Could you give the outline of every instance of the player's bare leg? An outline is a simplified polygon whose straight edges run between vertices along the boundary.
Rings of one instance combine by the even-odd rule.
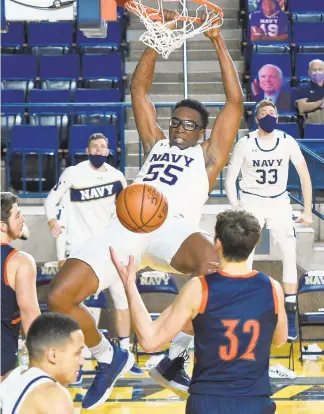
[[[89,265],[77,259],[68,259],[52,281],[49,288],[48,303],[51,310],[68,315],[78,321],[85,337],[85,342],[93,356],[98,362],[98,371],[96,375],[96,379],[89,389],[82,403],[82,407],[88,409],[95,408],[103,403],[110,395],[116,381],[119,377],[130,370],[134,363],[134,356],[127,351],[120,349],[111,343],[101,334],[96,325],[95,320],[90,311],[81,302],[98,290],[99,281],[95,273]]]

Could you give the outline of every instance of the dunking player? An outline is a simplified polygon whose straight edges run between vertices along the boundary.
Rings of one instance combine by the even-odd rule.
[[[74,382],[77,376],[79,368],[83,363],[82,352],[84,345],[84,338],[81,330],[77,322],[67,316],[55,313],[43,313],[33,322],[28,333],[26,342],[29,355],[29,368],[17,367],[4,381],[1,385],[2,389],[2,404],[4,413],[36,414],[40,413],[53,414],[74,414],[74,409],[72,399],[69,393],[63,386]]]
[[[198,225],[203,206],[214,186],[216,178],[226,162],[238,130],[241,117],[243,96],[237,72],[218,28],[214,27],[205,33],[213,44],[219,60],[226,96],[226,104],[218,116],[212,130],[211,137],[200,145],[198,141],[203,137],[208,121],[208,112],[201,103],[189,99],[180,102],[174,107],[170,121],[168,140],[158,125],[154,106],[148,96],[152,83],[157,54],[152,48],[146,49],[134,73],[131,86],[133,109],[138,131],[143,144],[146,161],[135,181],[154,185],[165,194],[169,203],[169,213],[168,218],[161,228],[149,234],[138,234],[130,232],[121,225],[117,218],[111,221],[101,234],[68,259],[51,283],[48,301],[51,309],[73,316],[80,324],[85,336],[85,341],[90,350],[99,363],[98,374],[83,401],[83,408],[89,408],[101,404],[110,394],[113,384],[120,375],[129,357],[122,354],[99,333],[87,309],[80,304],[86,297],[111,285],[119,277],[109,255],[108,247],[112,245],[122,261],[128,260],[129,255],[133,253],[138,268],[148,266],[155,270],[191,274],[205,274],[211,261],[218,261],[213,245],[202,232]],[[168,13],[173,17],[174,13],[166,12],[166,20],[170,20]]]
[[[21,213],[17,204],[18,197],[9,192],[1,192],[1,231],[0,235],[1,249],[1,381],[15,367],[17,360],[18,344],[18,340],[21,324],[26,335],[32,322],[40,313],[36,289],[36,265],[32,256],[27,253],[17,250],[10,246],[11,241],[21,238],[23,232],[24,222],[24,217]]]
[[[195,338],[195,361],[193,375],[189,390],[190,395],[186,409],[186,414],[268,414],[275,413],[275,404],[270,397],[272,393],[268,373],[271,342],[280,347],[287,341],[287,317],[285,312],[283,292],[280,284],[265,274],[250,270],[246,260],[258,241],[260,234],[260,226],[256,217],[244,211],[228,210],[218,215],[215,230],[215,248],[219,255],[219,270],[212,274],[191,279],[183,288],[174,303],[163,312],[156,320],[152,321],[138,292],[136,285],[136,267],[132,256],[127,266],[121,264],[111,248],[112,259],[124,284],[128,299],[133,325],[141,345],[146,351],[151,352],[161,348],[180,331],[185,324],[192,321]]]
[[[229,201],[233,207],[239,205],[256,216],[262,227],[266,224],[272,231],[275,241],[281,249],[283,266],[283,289],[285,293],[286,308],[288,316],[288,338],[294,340],[297,336],[295,321],[296,295],[297,289],[296,248],[296,239],[292,214],[292,209],[287,191],[287,185],[289,161],[293,163],[300,178],[304,202],[304,212],[297,221],[307,226],[312,225],[312,186],[306,162],[296,141],[290,136],[281,131],[276,129],[278,117],[276,106],[270,101],[265,100],[258,103],[256,107],[256,121],[258,125],[258,130],[253,131],[239,140],[234,149],[227,172],[225,184]],[[236,181],[240,171],[242,175],[240,183],[240,201],[237,200]],[[252,270],[254,250],[248,260]]]
[[[118,194],[128,185],[123,173],[105,162],[109,153],[108,140],[102,133],[90,135],[86,151],[90,159],[74,166],[68,167],[61,176],[58,183],[49,194],[44,204],[49,226],[53,236],[57,238],[57,244],[60,266],[65,258],[88,240],[99,233],[109,222],[116,210],[115,201]],[[120,340],[120,346],[125,349],[129,349],[130,319],[126,295],[119,279],[109,287],[115,310],[116,329]],[[135,364],[131,369],[132,374],[141,374],[142,370]],[[57,207],[60,203],[60,220],[57,220]],[[66,245],[66,249],[62,248],[62,244]],[[61,227],[63,221],[65,228]]]

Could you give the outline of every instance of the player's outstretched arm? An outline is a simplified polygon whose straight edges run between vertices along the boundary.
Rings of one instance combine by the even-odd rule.
[[[146,157],[154,145],[159,140],[165,138],[164,134],[157,122],[157,115],[154,105],[148,96],[152,85],[155,66],[158,54],[154,49],[147,47],[139,61],[132,78],[130,89],[131,93],[132,107],[136,123],[136,127],[143,145],[144,153]]]
[[[275,346],[280,347],[284,345],[287,341],[288,335],[288,331],[287,316],[285,308],[285,303],[283,290],[279,282],[272,280],[272,282],[275,288],[277,297],[278,305],[278,319],[276,328],[274,333],[272,342]]]
[[[27,335],[30,325],[40,314],[40,310],[37,296],[36,283],[36,274],[37,274],[35,261],[32,256],[24,252],[19,252],[14,256],[14,260],[17,260],[17,269],[15,279],[15,290],[17,299],[17,303],[20,310],[21,321],[24,333]]]
[[[243,94],[236,68],[228,51],[224,40],[220,32],[220,28],[215,27],[204,33],[211,41],[216,51],[218,59],[220,64],[222,77],[226,98],[226,104],[217,117],[212,129],[211,135],[209,139],[205,141],[202,145],[205,155],[206,166],[210,184],[210,189],[212,189],[218,174],[225,165],[238,131],[243,109]]]
[[[303,162],[295,166],[301,183],[302,192],[304,203],[304,209],[303,214],[295,221],[305,225],[306,226],[312,226],[312,185],[310,176],[306,161]]]
[[[134,259],[131,255],[127,266],[120,262],[114,250],[110,247],[111,258],[123,282],[128,300],[132,324],[137,335],[140,344],[146,352],[153,352],[158,349],[160,349],[178,334],[187,322],[197,315],[200,306],[202,297],[202,289],[201,284],[198,278],[194,278],[189,281],[180,292],[175,302],[169,307],[153,322],[138,291],[136,284],[136,268],[134,263]]]

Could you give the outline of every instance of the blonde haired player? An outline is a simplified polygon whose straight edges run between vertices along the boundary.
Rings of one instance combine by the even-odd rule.
[[[228,167],[225,183],[226,190],[229,201],[233,207],[240,207],[256,216],[262,228],[266,223],[267,228],[272,230],[275,242],[279,244],[282,253],[283,271],[283,285],[288,321],[288,338],[292,340],[297,338],[295,318],[297,283],[296,252],[296,240],[294,224],[292,217],[292,209],[287,191],[287,185],[289,165],[289,160],[293,163],[300,178],[304,203],[304,212],[296,221],[308,226],[312,225],[312,187],[308,169],[305,160],[295,139],[280,130],[276,129],[278,118],[277,108],[271,101],[263,100],[256,105],[256,121],[258,129],[249,133],[236,144]],[[236,181],[240,172],[242,176],[240,183],[240,200],[237,196]],[[250,266],[252,269],[254,250],[249,257]]]

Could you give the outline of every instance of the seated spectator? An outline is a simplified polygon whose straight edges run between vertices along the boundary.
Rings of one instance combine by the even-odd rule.
[[[281,8],[278,0],[261,0],[257,11],[251,13],[249,25],[250,29],[250,38],[252,42],[267,41],[284,41],[288,40],[288,17]]]
[[[292,110],[291,99],[291,95],[288,91],[283,88],[283,81],[284,81],[282,72],[280,68],[271,64],[267,64],[262,66],[258,73],[258,79],[254,80],[252,84],[252,100],[258,102],[265,99],[272,101],[276,105],[279,112]]]
[[[304,116],[305,123],[320,124],[324,124],[324,61],[316,59],[309,62],[309,69],[308,73],[311,79],[308,83],[303,84],[298,88],[295,103],[300,114]]]

